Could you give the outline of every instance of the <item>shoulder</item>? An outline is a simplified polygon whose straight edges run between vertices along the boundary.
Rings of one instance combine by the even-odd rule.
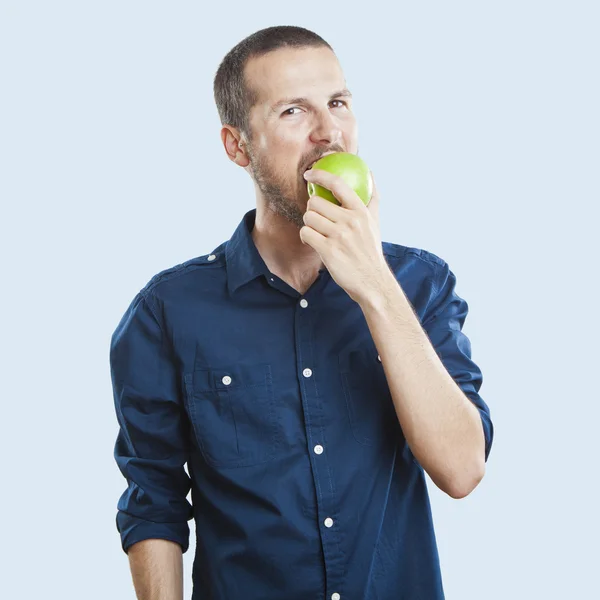
[[[225,266],[225,251],[226,241],[209,253],[188,259],[183,262],[164,269],[156,273],[139,292],[144,296],[156,293],[157,289],[172,286],[177,286],[184,279],[188,276],[198,276],[202,277],[205,272],[208,275],[216,270],[222,270]]]
[[[383,253],[389,263],[393,265],[404,264],[412,262],[434,274],[447,267],[446,261],[432,252],[421,248],[404,246],[400,244],[388,242],[382,242]]]

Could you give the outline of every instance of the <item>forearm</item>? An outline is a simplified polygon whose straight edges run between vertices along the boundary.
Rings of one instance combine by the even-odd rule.
[[[138,600],[183,600],[183,563],[181,546],[177,543],[162,539],[148,539],[133,544],[128,551],[129,562],[135,590]]]
[[[438,487],[453,497],[462,497],[468,494],[482,478],[485,470],[484,450],[485,442],[483,429],[478,409],[465,395],[448,372],[435,350],[401,287],[391,272],[380,283],[379,289],[371,291],[360,304],[380,356],[400,424],[413,454]]]

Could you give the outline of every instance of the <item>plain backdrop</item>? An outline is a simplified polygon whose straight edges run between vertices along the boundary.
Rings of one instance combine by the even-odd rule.
[[[598,594],[598,360],[598,202],[600,198],[600,7],[593,1],[316,2],[66,1],[40,2],[0,0],[0,161],[2,305],[2,598],[135,599],[129,568],[115,525],[116,503],[126,486],[112,455],[117,432],[108,360],[109,338],[131,300],[156,272],[210,251],[229,238],[245,212],[255,206],[254,188],[248,174],[228,160],[220,140],[220,125],[212,94],[212,79],[223,56],[248,34],[272,25],[301,25],[318,33],[334,47],[352,92],[359,125],[359,151],[372,170],[381,195],[380,214],[383,240],[430,250],[448,262],[457,277],[456,292],[468,302],[469,312],[464,328],[484,377],[480,393],[491,409],[496,434],[484,480],[468,498],[453,501],[428,480],[447,600],[589,599]],[[186,598],[190,598],[195,529],[191,520],[191,545],[184,557]]]

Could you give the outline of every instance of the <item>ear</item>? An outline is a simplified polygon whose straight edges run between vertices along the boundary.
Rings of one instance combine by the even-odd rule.
[[[250,162],[246,150],[246,143],[242,138],[238,129],[229,125],[224,125],[221,130],[221,139],[228,157],[231,161],[242,167],[247,167]]]

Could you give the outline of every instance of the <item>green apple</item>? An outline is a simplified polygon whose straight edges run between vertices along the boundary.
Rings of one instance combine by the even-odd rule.
[[[312,168],[324,170],[339,176],[355,191],[365,205],[369,204],[372,194],[372,181],[369,168],[363,159],[357,155],[345,152],[339,152],[326,155],[317,161]],[[317,195],[335,204],[340,204],[331,191],[313,182],[308,182],[307,187],[310,196]]]

